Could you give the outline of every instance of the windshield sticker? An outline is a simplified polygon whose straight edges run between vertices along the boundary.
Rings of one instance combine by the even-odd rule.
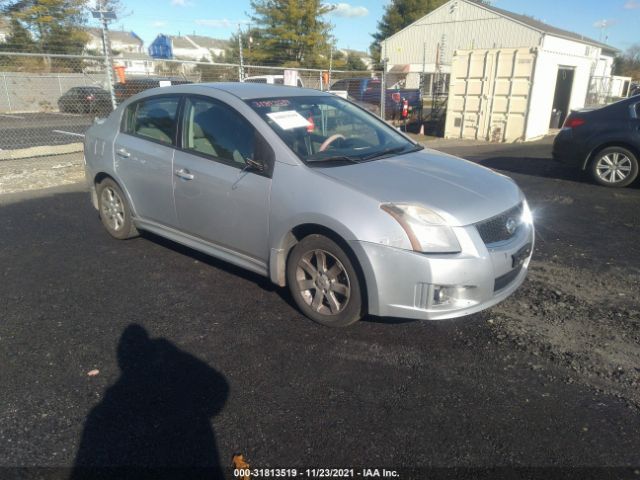
[[[274,100],[269,100],[253,101],[252,103],[253,107],[260,108],[266,108],[286,106],[290,106],[290,101],[285,99],[276,99]]]
[[[269,113],[267,115],[270,119],[274,121],[278,126],[284,130],[288,130],[297,128],[308,127],[311,125],[309,121],[302,116],[301,114],[294,110],[290,110],[288,111],[284,111]]]

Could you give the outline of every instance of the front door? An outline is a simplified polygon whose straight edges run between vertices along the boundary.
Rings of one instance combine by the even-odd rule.
[[[560,128],[564,123],[565,118],[568,116],[573,84],[575,69],[570,67],[559,67],[557,75],[550,124],[550,128]]]
[[[172,183],[173,173],[172,163],[174,153],[178,107],[180,99],[178,96],[159,96],[145,98],[127,107],[121,132],[117,135],[114,145],[114,155],[116,171],[130,196],[136,213],[141,218],[170,226],[178,226],[173,201]]]
[[[183,117],[182,149],[177,151],[174,160],[174,197],[180,230],[222,247],[248,256],[266,263],[268,257],[269,211],[271,179],[258,173],[245,170],[245,159],[254,157],[255,131],[251,124],[235,110],[223,102],[206,97],[193,97],[186,99]]]

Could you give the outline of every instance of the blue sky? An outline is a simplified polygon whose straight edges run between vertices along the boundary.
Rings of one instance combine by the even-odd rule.
[[[175,35],[179,33],[186,34],[194,33],[219,38],[228,38],[239,22],[247,22],[251,10],[249,0],[121,0],[125,7],[125,14],[111,27],[134,31],[143,38],[147,46],[160,33]],[[606,38],[608,43],[623,50],[635,42],[640,42],[640,0],[495,0],[492,5],[518,13],[528,14],[557,27],[573,31],[597,40]],[[348,3],[337,3],[338,7],[330,16],[339,47],[366,50],[371,42],[370,34],[376,30],[377,21],[381,18],[387,0],[356,0]]]

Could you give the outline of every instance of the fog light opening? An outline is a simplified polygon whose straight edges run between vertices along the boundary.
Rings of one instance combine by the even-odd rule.
[[[466,298],[470,293],[469,291],[477,287],[472,285],[454,286],[434,285],[433,289],[432,306],[441,306],[449,304],[467,303],[471,300]]]

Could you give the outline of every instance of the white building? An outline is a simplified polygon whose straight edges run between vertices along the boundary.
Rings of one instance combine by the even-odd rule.
[[[144,51],[144,41],[134,33],[125,31],[109,30],[109,38],[112,51],[117,54],[140,53]],[[97,52],[101,54],[103,50],[103,43],[102,30],[98,28],[90,28],[85,31],[89,35],[89,39],[85,46],[85,50]]]
[[[11,28],[8,19],[1,17],[0,18],[0,43],[6,43],[8,38],[11,34]]]
[[[547,133],[550,124],[553,111],[560,111],[560,123],[570,110],[584,107],[592,77],[611,77],[613,61],[617,52],[615,48],[577,34],[554,27],[527,16],[516,14],[472,0],[451,0],[382,42],[382,56],[388,59],[387,70],[392,73],[392,77],[404,77],[406,87],[417,87],[420,81],[421,73],[425,72],[425,86],[434,85],[434,78],[443,79],[444,89],[456,80],[448,81],[455,51],[464,51],[465,58],[474,58],[467,52],[522,48],[535,50],[532,67],[529,71],[528,100],[527,117],[524,121],[524,138],[532,138]],[[481,74],[488,77],[494,74],[490,71]],[[493,102],[479,102],[483,106]]]
[[[121,53],[113,59],[114,66],[121,66],[125,67],[125,75],[129,76],[144,75],[151,75],[155,74],[155,64],[154,59],[144,52],[138,53],[137,51],[132,53]]]
[[[158,35],[150,45],[149,52],[154,58],[159,58],[183,60],[198,61],[203,60],[209,62],[213,61],[217,57],[224,56],[229,44],[227,40],[223,40],[204,36],[194,35],[172,36]]]

